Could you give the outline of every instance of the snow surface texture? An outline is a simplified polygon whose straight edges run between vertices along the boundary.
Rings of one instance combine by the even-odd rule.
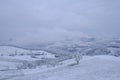
[[[81,60],[79,65],[75,65],[75,63],[73,59],[68,60],[63,62],[63,65],[62,66],[58,66],[53,68],[44,68],[47,70],[41,71],[41,69],[35,69],[33,70],[37,73],[24,74],[24,71],[19,71],[17,72],[22,74],[20,75],[12,76],[8,78],[7,79],[7,75],[5,79],[4,78],[2,79],[1,77],[1,80],[120,80],[120,59],[119,57],[109,56],[94,56],[90,57],[88,56],[84,56],[82,60]],[[31,71],[32,73],[32,70]]]

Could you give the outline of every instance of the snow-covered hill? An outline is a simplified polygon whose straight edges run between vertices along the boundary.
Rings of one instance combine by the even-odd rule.
[[[35,50],[22,48],[11,46],[0,46],[0,79],[4,80],[29,80],[27,79],[36,80],[119,80],[120,78],[120,74],[119,76],[120,71],[119,66],[120,68],[120,60],[119,58],[120,54],[119,41],[116,42],[116,40],[103,42],[98,42],[91,38],[83,39],[83,41],[72,41],[70,40],[61,42],[57,42],[53,44],[49,44],[41,48],[41,50]],[[76,65],[76,63],[74,59],[76,52],[79,52],[79,54],[83,54],[84,56],[79,65]],[[15,74],[11,74],[12,71]],[[50,51],[48,52],[45,51]],[[114,47],[113,45],[114,43]]]
[[[45,62],[46,59],[55,59],[55,55],[51,53],[45,52],[47,51],[37,50],[30,50],[16,47],[10,46],[0,46],[0,70],[4,70],[19,69],[31,68],[35,68],[37,67],[46,64],[42,62]]]
[[[18,55],[21,55],[22,56],[22,55],[41,55],[42,56],[42,55],[46,55],[46,57],[53,58],[54,56],[54,55],[45,51],[42,51],[42,50],[29,50],[30,49],[18,48],[18,47],[14,47],[14,46],[0,46],[0,54],[1,56],[18,56]],[[45,56],[44,57],[45,57]]]
[[[0,54],[2,55],[6,55],[19,54],[23,54],[21,53],[25,54],[28,54],[29,52],[29,51],[24,49],[11,46],[0,46]]]
[[[74,60],[69,60],[67,61],[67,65],[61,66],[63,67],[58,67],[53,69],[49,69],[41,72],[41,69],[36,69],[36,71],[37,73],[30,74],[26,74],[22,76],[21,74],[20,76],[8,77],[10,78],[5,80],[120,80],[120,59],[119,57],[109,56],[98,56],[90,57],[88,56],[84,57],[83,58],[80,63],[79,65],[74,65]],[[22,75],[24,73],[23,71]]]

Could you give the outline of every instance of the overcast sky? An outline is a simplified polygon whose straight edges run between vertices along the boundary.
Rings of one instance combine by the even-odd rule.
[[[21,41],[25,41],[26,40],[27,42],[31,40],[31,41],[48,40],[46,39],[53,40],[60,39],[64,36],[65,38],[67,35],[71,36],[69,35],[73,34],[73,36],[78,35],[84,33],[91,36],[102,37],[100,38],[104,37],[108,38],[105,36],[112,37],[119,37],[120,35],[120,0],[0,0],[0,43],[13,40],[17,41],[17,40]]]

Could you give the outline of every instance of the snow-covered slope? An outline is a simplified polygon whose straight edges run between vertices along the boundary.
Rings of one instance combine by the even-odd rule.
[[[69,65],[67,65],[53,69],[41,72],[40,71],[39,73],[37,68],[37,73],[25,75],[23,76],[19,75],[21,76],[12,77],[6,80],[120,80],[120,59],[119,57],[109,56],[95,56],[93,57],[83,57],[83,61],[82,59],[79,65],[74,65],[71,61],[71,60],[66,63]]]
[[[23,49],[11,46],[0,46],[0,54],[6,55],[15,54],[20,54],[22,53],[27,54],[28,52],[28,50]]]
[[[16,47],[10,46],[0,46],[0,55],[3,56],[12,56],[25,55],[41,55],[42,57],[42,55],[45,57],[51,58],[49,57],[53,58],[54,56],[54,55],[45,51],[39,50],[30,50]],[[44,56],[44,55],[45,55],[46,56]]]
[[[37,50],[26,50],[28,49],[19,48],[11,46],[0,46],[0,70],[5,70],[18,69],[33,68],[35,68],[39,66],[44,65],[45,65],[45,63],[43,64],[43,61],[44,63],[46,59],[55,59],[55,55],[51,53],[45,52],[47,51]]]

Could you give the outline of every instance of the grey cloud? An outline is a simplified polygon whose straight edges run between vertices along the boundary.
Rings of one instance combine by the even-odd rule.
[[[83,32],[89,35],[91,35],[97,37],[102,37],[106,36],[113,37],[119,37],[120,31],[120,25],[119,20],[120,22],[120,15],[119,17],[120,11],[119,12],[120,5],[120,1],[118,0],[72,0],[0,0],[0,42],[9,40],[9,38],[14,38],[18,40],[18,39],[22,41],[26,40],[29,36],[29,39],[35,38],[35,36],[39,37],[43,36],[47,36],[46,33],[51,34],[59,34],[56,36],[56,39],[60,39],[61,37],[61,35],[64,36],[65,32],[64,34],[61,34],[63,30],[64,31],[69,32],[75,32],[71,34],[73,34],[79,32]],[[43,40],[46,40],[47,38],[42,37]],[[53,40],[52,35],[49,39]],[[20,38],[23,37],[24,37],[24,39]],[[57,29],[61,29],[60,31]]]

